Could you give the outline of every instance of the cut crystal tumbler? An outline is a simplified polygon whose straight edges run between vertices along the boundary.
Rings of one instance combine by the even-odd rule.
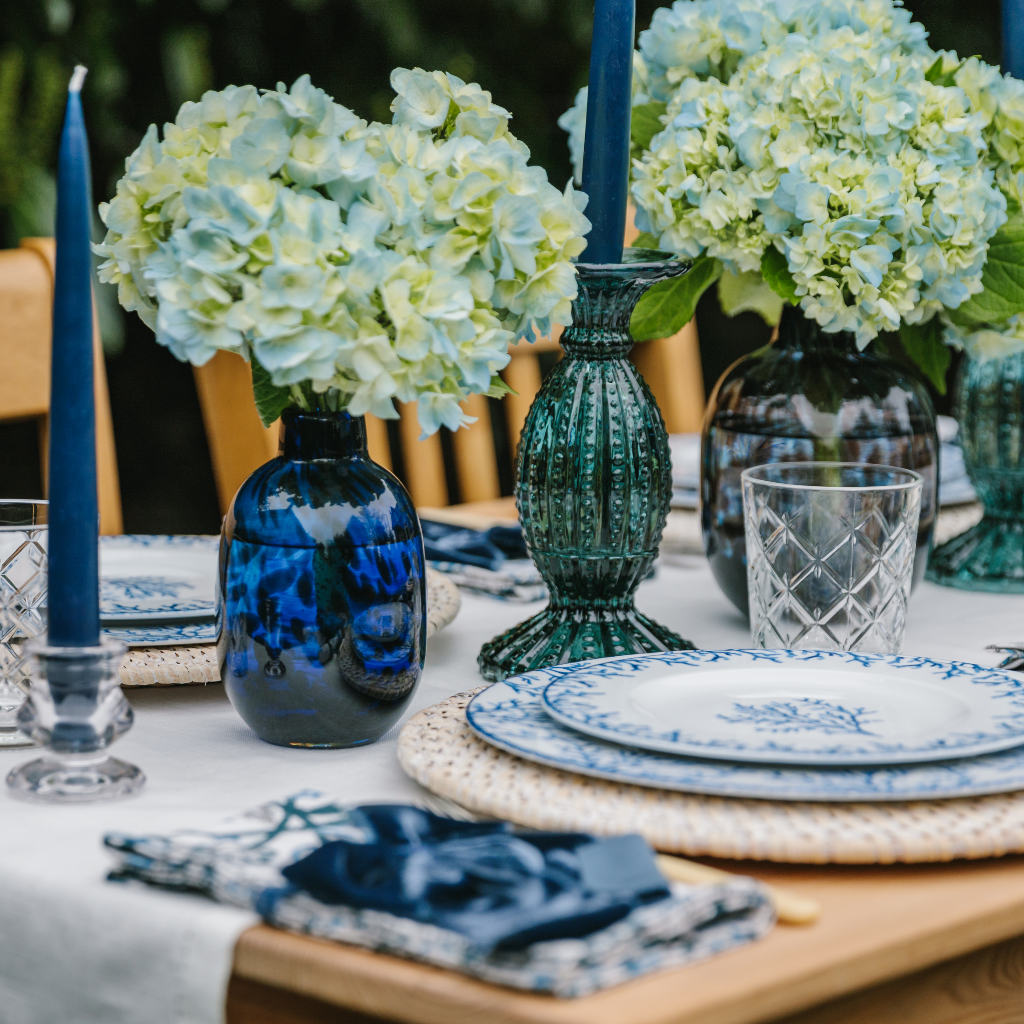
[[[32,745],[32,740],[18,727],[17,714],[24,701],[29,683],[29,674],[25,649],[26,642],[45,633],[47,626],[47,522],[48,504],[44,501],[0,500],[0,747]]]
[[[691,643],[636,610],[633,595],[656,557],[671,497],[671,469],[667,433],[655,399],[627,356],[634,343],[629,331],[630,314],[642,295],[652,284],[683,274],[689,267],[660,251],[625,249],[623,264],[578,265],[579,295],[573,304],[573,323],[560,338],[566,356],[546,378],[529,412],[517,449],[516,504],[530,553],[550,592],[549,607],[483,646],[478,663],[485,679],[494,680],[545,666],[608,656],[694,648]]]
[[[923,477],[910,470],[866,464],[809,462],[765,465],[744,470],[742,480],[748,559],[748,589],[753,646],[764,648],[806,648],[896,654],[902,649],[915,556]]]

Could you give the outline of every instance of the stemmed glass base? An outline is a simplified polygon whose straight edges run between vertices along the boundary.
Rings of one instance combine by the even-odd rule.
[[[926,576],[930,581],[959,589],[1003,593],[1024,593],[1024,521],[1014,518],[1006,518],[986,515],[980,523],[936,548],[930,556]]]
[[[641,613],[633,605],[615,609],[597,609],[590,607],[549,607],[483,645],[477,661],[483,678],[492,682],[535,669],[583,660],[624,655],[696,649],[692,643]]]
[[[122,798],[138,792],[145,783],[145,775],[136,766],[108,756],[105,752],[89,755],[61,755],[53,753],[20,766],[9,773],[7,783],[12,795],[35,801],[64,803],[75,802],[92,802]]]

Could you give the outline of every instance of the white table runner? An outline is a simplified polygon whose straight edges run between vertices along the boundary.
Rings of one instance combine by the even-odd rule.
[[[416,798],[418,788],[401,772],[394,753],[398,727],[371,747],[333,751],[285,749],[260,742],[233,712],[219,684],[128,692],[136,713],[136,726],[112,751],[144,768],[149,782],[139,798],[108,805],[57,807],[23,804],[0,792],[0,1020],[5,1024],[220,1024],[236,936],[255,921],[251,915],[192,897],[106,883],[105,876],[111,864],[100,843],[103,833],[116,830],[133,834],[215,826],[224,817],[303,788],[314,788],[354,802]],[[906,653],[994,665],[999,658],[984,645],[1024,639],[1024,596],[973,594],[922,584],[911,602]],[[737,647],[749,644],[747,623],[719,591],[702,556],[663,559],[658,577],[642,585],[637,599],[641,609],[702,647]],[[475,659],[482,643],[543,606],[509,604],[467,594],[459,618],[429,643],[426,671],[405,717],[452,694],[481,685]],[[30,750],[0,751],[0,773],[33,756]]]

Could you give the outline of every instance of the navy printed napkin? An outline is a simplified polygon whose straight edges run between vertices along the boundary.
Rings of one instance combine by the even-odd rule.
[[[409,957],[517,988],[575,997],[655,971],[693,962],[757,939],[771,928],[775,915],[757,882],[738,876],[724,885],[695,887],[666,882],[656,868],[650,848],[639,836],[598,839],[580,834],[514,832],[506,825],[457,822],[400,804],[349,808],[312,791],[265,805],[229,823],[222,831],[143,836],[107,835],[104,843],[119,861],[111,880],[135,880],[206,894],[217,900],[253,910],[278,927]]]

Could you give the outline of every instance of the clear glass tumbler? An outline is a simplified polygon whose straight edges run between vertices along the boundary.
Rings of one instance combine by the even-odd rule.
[[[811,462],[762,465],[742,472],[750,616],[753,645],[762,648],[804,648],[896,654],[902,650],[914,563],[923,484],[922,475],[906,469],[866,464]]]
[[[29,686],[30,672],[25,649],[26,642],[47,633],[47,501],[1,500],[0,505],[0,747],[31,746],[34,741],[18,728],[17,716]]]

